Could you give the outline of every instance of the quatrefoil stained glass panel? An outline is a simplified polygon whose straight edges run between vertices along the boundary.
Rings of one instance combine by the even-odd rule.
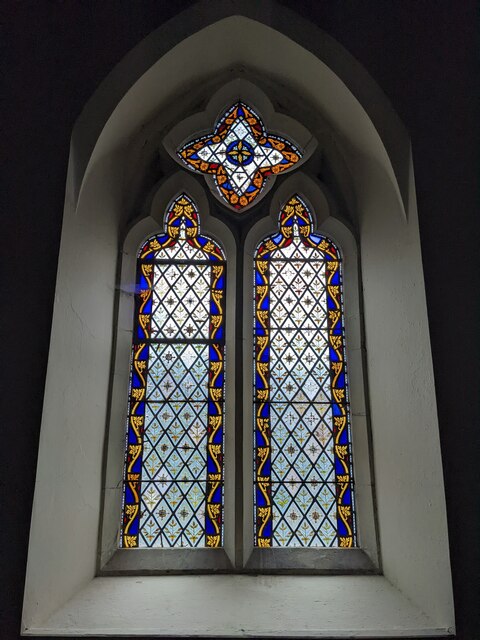
[[[254,326],[255,366],[254,400],[255,412],[255,484],[254,488],[255,544],[260,547],[350,547],[355,545],[355,528],[349,404],[344,337],[341,257],[334,243],[312,231],[312,217],[306,205],[297,195],[285,204],[280,216],[279,232],[261,242],[255,254],[255,322]]]
[[[240,210],[250,205],[265,187],[267,178],[291,169],[302,157],[301,151],[283,137],[267,133],[262,121],[252,108],[240,101],[229,108],[218,121],[212,133],[189,142],[178,150],[179,157],[189,168],[198,172],[212,175],[219,195],[233,208]]]
[[[199,216],[194,204],[184,193],[174,201],[166,215],[165,233],[149,238],[140,249],[137,266],[137,283],[125,468],[123,511],[120,546],[127,547],[217,547],[222,545],[223,530],[224,343],[225,264],[223,252],[217,243],[199,233]]]

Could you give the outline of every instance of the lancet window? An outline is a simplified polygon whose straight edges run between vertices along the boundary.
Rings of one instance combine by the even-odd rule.
[[[226,265],[223,250],[213,239],[200,234],[199,214],[192,200],[184,193],[173,201],[166,214],[164,233],[148,238],[138,253],[133,345],[132,349],[124,482],[123,510],[120,547],[220,547],[223,540],[223,488],[225,315],[224,311]]]
[[[254,412],[255,480],[254,497],[255,546],[260,547],[351,547],[355,545],[354,491],[350,431],[350,418],[344,333],[341,258],[339,250],[331,240],[312,231],[312,214],[299,196],[293,196],[280,213],[278,232],[261,241],[255,253],[254,352],[255,357]]]

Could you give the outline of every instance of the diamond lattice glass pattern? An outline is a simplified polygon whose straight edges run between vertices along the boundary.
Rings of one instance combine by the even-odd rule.
[[[262,242],[256,251],[255,270],[255,499],[255,545],[262,547],[348,547],[356,544],[353,508],[353,479],[350,445],[348,394],[344,342],[340,257],[334,243],[311,231],[311,216],[305,204],[298,196],[293,196],[285,206],[280,217],[280,232]]]
[[[230,107],[217,122],[213,134],[194,139],[178,150],[178,155],[189,168],[199,172],[212,175],[218,192],[227,203],[238,210],[250,205],[263,189],[267,178],[290,169],[300,160],[302,154],[294,145],[283,138],[267,133],[262,121],[252,108],[240,102]]]
[[[125,472],[123,513],[120,546],[127,547],[216,547],[223,545],[223,440],[224,408],[224,317],[225,261],[220,247],[210,239],[199,234],[198,214],[193,203],[185,194],[175,200],[166,216],[165,233],[148,239],[139,252],[136,304]]]
[[[208,338],[209,326],[209,294],[211,278],[211,267],[207,265],[194,265],[187,263],[182,264],[156,265],[154,279],[152,321],[152,338],[160,337],[177,338],[184,336],[192,339],[197,338]]]

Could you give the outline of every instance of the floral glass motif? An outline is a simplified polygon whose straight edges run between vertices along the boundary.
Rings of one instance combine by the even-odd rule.
[[[349,407],[344,337],[341,257],[333,241],[312,231],[312,216],[305,204],[297,194],[287,202],[280,214],[279,231],[260,243],[255,253],[255,314],[254,329],[255,363],[254,401],[255,411],[255,476],[254,497],[255,545],[259,547],[351,547],[356,545]]]
[[[121,547],[218,547],[222,545],[223,529],[224,332],[225,264],[223,251],[213,240],[200,234],[198,213],[191,199],[183,193],[173,202],[166,215],[165,233],[149,238],[140,249],[137,265],[137,283],[125,466],[123,512],[120,543]]]
[[[201,173],[212,174],[218,191],[228,204],[239,210],[251,204],[264,188],[268,176],[276,175],[293,167],[300,159],[302,154],[294,145],[283,138],[267,133],[261,120],[252,108],[239,101],[228,109],[219,120],[212,134],[195,139],[179,149],[178,154],[188,167]]]

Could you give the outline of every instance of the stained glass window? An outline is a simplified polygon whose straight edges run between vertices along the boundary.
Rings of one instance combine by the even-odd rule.
[[[259,547],[350,547],[355,545],[354,501],[348,390],[344,339],[341,256],[335,244],[327,238],[313,232],[311,214],[300,197],[293,196],[280,213],[279,231],[260,243],[255,253],[255,317],[254,324],[255,366],[254,400],[255,412],[255,476],[254,497],[255,545]]]
[[[123,510],[120,547],[217,547],[222,545],[223,531],[224,346],[225,261],[223,251],[216,242],[200,233],[198,212],[192,200],[184,194],[175,200],[167,212],[164,233],[149,238],[140,249],[137,266],[137,285],[126,447]]]
[[[291,143],[281,137],[267,133],[262,121],[252,108],[240,101],[229,108],[219,119],[212,134],[196,138],[178,150],[178,155],[189,168],[199,172],[213,175],[216,188],[223,199],[234,208],[239,210],[251,204],[263,189],[268,176],[276,175],[291,168],[300,160],[302,153]]]

